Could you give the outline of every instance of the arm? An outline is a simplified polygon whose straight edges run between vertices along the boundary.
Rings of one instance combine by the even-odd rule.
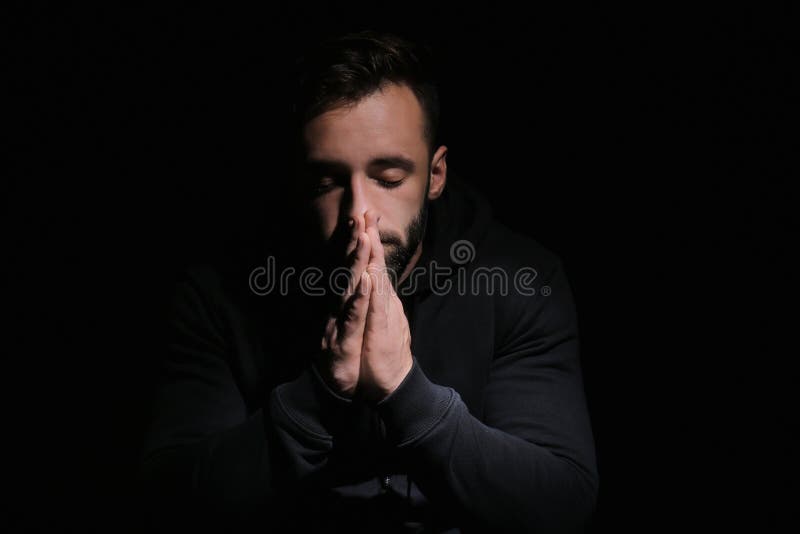
[[[188,518],[197,518],[198,526],[207,527],[216,519],[230,527],[233,518],[242,526],[265,521],[252,515],[264,516],[265,510],[284,511],[302,481],[313,481],[315,476],[324,472],[332,446],[331,434],[347,419],[350,402],[327,389],[310,366],[306,366],[300,376],[266,393],[261,403],[246,403],[232,372],[230,338],[225,334],[227,318],[209,295],[214,284],[193,275],[179,283],[170,307],[166,336],[166,350],[160,363],[151,420],[140,467],[140,475],[146,491],[153,500],[155,520],[160,523],[170,521],[182,530]]]
[[[416,362],[408,376],[396,391],[377,405],[386,429],[387,439],[401,451],[411,468],[411,473],[428,497],[468,520],[463,521],[464,528],[475,526],[479,529],[552,532],[578,530],[592,512],[596,498],[597,482],[593,440],[584,396],[578,353],[577,324],[568,282],[559,261],[542,283],[552,286],[552,295],[526,297],[510,293],[501,311],[510,325],[500,336],[485,393],[485,414],[482,421],[473,416],[454,389],[431,383]]]

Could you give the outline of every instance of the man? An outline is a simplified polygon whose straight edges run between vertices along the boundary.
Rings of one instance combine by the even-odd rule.
[[[271,283],[279,273],[261,268],[196,267],[179,283],[173,303],[168,342],[141,470],[152,493],[177,522],[199,517],[198,526],[346,530],[352,532],[578,531],[594,509],[598,482],[593,443],[579,364],[577,323],[570,288],[560,260],[550,251],[494,221],[483,197],[447,172],[447,146],[437,146],[438,100],[423,51],[395,36],[365,31],[332,40],[305,58],[296,94],[297,142],[295,190],[314,236],[301,229],[290,235],[297,257],[324,276],[299,276],[299,271],[285,269],[280,292]],[[326,281],[326,288],[306,283],[313,279]]]

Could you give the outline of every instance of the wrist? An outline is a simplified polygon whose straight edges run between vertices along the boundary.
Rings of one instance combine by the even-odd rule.
[[[406,445],[421,438],[437,424],[454,403],[458,395],[452,388],[433,383],[425,374],[417,361],[413,360],[413,365],[411,370],[394,392],[376,404],[376,409],[386,428],[388,440],[396,445]]]
[[[397,391],[408,378],[414,365],[413,356],[409,355],[405,363],[395,375],[393,379],[382,384],[362,384],[361,389],[361,395],[370,402],[376,404],[385,400]]]
[[[355,392],[355,387],[345,388],[340,387],[341,382],[336,379],[335,374],[331,367],[330,363],[322,360],[326,356],[322,354],[311,361],[311,369],[316,376],[319,384],[332,396],[348,401],[352,400]]]

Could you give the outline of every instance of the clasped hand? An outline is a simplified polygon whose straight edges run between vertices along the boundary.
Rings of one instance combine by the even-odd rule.
[[[351,238],[346,251],[349,284],[337,302],[337,309],[328,316],[321,344],[322,350],[314,363],[325,381],[340,395],[352,397],[358,393],[368,400],[378,402],[394,392],[412,368],[410,329],[401,301],[395,291],[386,268],[383,245],[380,240],[378,229],[379,216],[371,210],[351,221]]]

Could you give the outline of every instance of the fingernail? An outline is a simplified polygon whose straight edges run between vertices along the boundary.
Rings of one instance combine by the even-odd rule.
[[[348,221],[348,227],[352,228],[353,227],[355,223],[355,219],[351,218]]]

